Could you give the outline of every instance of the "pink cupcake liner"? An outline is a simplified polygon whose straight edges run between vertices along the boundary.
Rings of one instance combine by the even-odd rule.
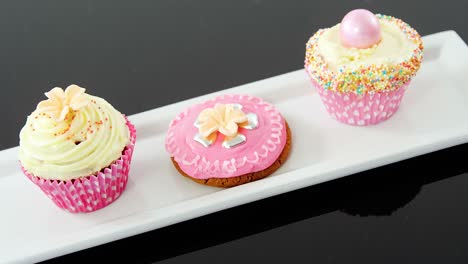
[[[95,211],[104,207],[110,204],[118,198],[126,188],[131,161],[136,139],[136,130],[129,120],[124,116],[130,132],[130,143],[124,149],[121,157],[110,165],[99,172],[88,176],[77,179],[64,181],[43,179],[28,172],[21,166],[23,173],[35,184],[59,207],[67,211],[74,213],[82,213]]]
[[[327,111],[332,117],[340,122],[351,125],[359,126],[374,125],[386,120],[393,116],[398,109],[409,82],[397,89],[393,91],[370,94],[360,95],[353,93],[340,93],[325,89],[312,80],[311,81],[316,88]]]

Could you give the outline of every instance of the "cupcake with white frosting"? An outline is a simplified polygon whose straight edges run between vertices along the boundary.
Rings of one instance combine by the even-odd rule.
[[[306,47],[305,69],[310,77],[312,83],[317,89],[326,109],[332,117],[341,122],[352,125],[365,125],[376,124],[389,118],[397,111],[406,89],[420,67],[422,59],[423,45],[420,35],[412,28],[400,19],[383,15],[375,15],[369,11],[362,9],[358,9],[350,12],[344,17],[341,23],[329,28],[319,30],[308,41]]]
[[[85,89],[75,85],[70,85],[65,91],[60,88],[54,88],[45,95],[49,98],[39,103],[36,109],[28,117],[25,125],[20,132],[20,140],[19,157],[22,169],[26,176],[37,185],[61,208],[71,212],[91,212],[106,206],[118,198],[125,189],[136,136],[134,127],[127,118],[115,109],[106,100],[85,93]]]

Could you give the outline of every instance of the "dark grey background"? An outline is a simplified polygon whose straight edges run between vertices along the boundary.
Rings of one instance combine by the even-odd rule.
[[[112,1],[3,1],[0,6],[0,60],[1,110],[0,150],[18,145],[18,132],[45,91],[55,86],[65,87],[73,82],[87,88],[88,92],[105,98],[123,113],[132,114],[189,98],[302,68],[306,40],[318,29],[336,24],[348,10],[364,7],[378,13],[393,15],[406,21],[424,35],[450,29],[456,30],[464,39],[468,39],[466,13],[468,1],[447,0],[443,1],[261,1],[131,1],[116,0]],[[136,264],[162,260],[168,263],[204,262],[209,263],[234,263],[260,261],[339,263],[345,262],[380,263],[444,262],[455,263],[468,263],[468,186],[467,163],[468,145],[457,147],[250,204],[59,258],[51,262],[91,261],[102,255],[116,262],[130,256]]]

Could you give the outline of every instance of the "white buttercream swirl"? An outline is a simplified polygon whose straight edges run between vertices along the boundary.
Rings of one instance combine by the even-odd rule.
[[[20,133],[20,141],[19,158],[22,165],[25,169],[36,176],[46,179],[69,180],[93,174],[108,166],[122,155],[122,151],[129,142],[129,130],[122,114],[112,107],[108,102],[101,98],[86,94],[82,95],[90,102],[78,110],[71,109],[65,116],[63,120],[58,120],[49,113],[43,111],[39,108],[30,115]]]
[[[418,46],[414,42],[410,40],[398,26],[391,22],[381,19],[380,22],[382,34],[381,41],[373,46],[365,49],[351,48],[347,48],[341,44],[339,33],[339,24],[328,29],[320,38],[318,42],[318,48],[320,53],[328,64],[330,69],[336,71],[344,66],[350,69],[354,69],[368,65],[397,64],[407,59],[412,55],[413,51]]]

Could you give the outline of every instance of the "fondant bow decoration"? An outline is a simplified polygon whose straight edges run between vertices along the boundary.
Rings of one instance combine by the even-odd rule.
[[[217,104],[212,108],[204,109],[199,115],[196,121],[195,125],[198,129],[198,133],[193,139],[207,147],[214,143],[216,141],[218,132],[224,135],[223,147],[228,148],[234,147],[246,141],[246,137],[238,132],[238,128],[241,127],[245,129],[255,129],[258,125],[258,119],[256,114],[252,113],[245,114],[242,110],[242,106],[238,104]]]

